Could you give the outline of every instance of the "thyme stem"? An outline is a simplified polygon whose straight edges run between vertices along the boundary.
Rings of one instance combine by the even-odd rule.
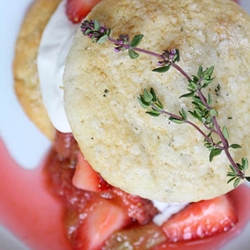
[[[189,81],[191,81],[192,80],[188,74],[180,67],[176,64],[174,63],[172,63],[172,66],[176,69]]]
[[[153,70],[153,71],[162,73],[168,71],[172,65],[178,72],[182,74],[188,82],[188,87],[189,93],[183,95],[180,97],[192,97],[194,107],[194,111],[188,111],[192,116],[200,121],[209,132],[208,135],[194,123],[187,119],[187,114],[183,109],[179,112],[180,116],[171,113],[165,110],[159,99],[157,97],[152,87],[149,91],[144,88],[144,94],[137,98],[143,108],[147,109],[151,108],[147,113],[153,116],[158,116],[162,114],[168,115],[170,120],[177,123],[187,123],[196,129],[204,138],[205,143],[204,144],[210,151],[210,161],[224,150],[225,153],[230,163],[231,172],[227,173],[230,178],[228,182],[234,181],[234,188],[238,185],[241,179],[246,179],[250,182],[250,177],[245,177],[245,171],[248,167],[248,161],[246,158],[242,158],[242,164],[236,163],[229,152],[229,148],[240,148],[240,145],[236,144],[229,145],[228,140],[228,132],[225,125],[222,130],[217,121],[217,111],[212,108],[211,103],[211,96],[205,97],[202,91],[202,88],[206,88],[213,80],[212,76],[214,68],[213,66],[204,70],[200,65],[197,75],[192,77],[188,75],[186,71],[176,64],[180,58],[178,49],[165,50],[161,55],[152,51],[140,48],[138,46],[144,35],[135,35],[131,42],[128,35],[120,35],[118,39],[114,39],[110,35],[111,30],[103,26],[102,27],[98,21],[91,21],[85,20],[82,24],[81,29],[84,35],[89,37],[92,41],[92,42],[102,44],[107,40],[115,44],[115,52],[126,51],[133,60],[139,56],[138,52],[146,54],[155,57],[159,59],[158,63],[159,67]],[[211,134],[217,134],[221,141],[215,143]]]

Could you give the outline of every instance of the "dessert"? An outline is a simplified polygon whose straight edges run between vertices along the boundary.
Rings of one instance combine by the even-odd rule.
[[[147,200],[142,199],[138,197],[134,197],[133,195],[129,195],[125,193],[119,189],[113,187],[106,183],[103,179],[94,172],[90,170],[90,174],[91,178],[96,179],[98,184],[93,186],[93,180],[88,184],[81,178],[80,184],[79,188],[86,184],[85,189],[91,191],[94,189],[95,193],[83,192],[72,188],[76,194],[83,194],[84,199],[79,199],[80,203],[84,201],[84,204],[79,204],[85,208],[79,212],[80,214],[84,213],[86,215],[87,213],[87,219],[76,220],[80,218],[74,219],[76,218],[71,219],[69,224],[72,223],[72,226],[68,228],[73,230],[70,235],[72,236],[73,242],[78,242],[74,249],[80,249],[84,247],[80,245],[85,241],[86,233],[84,235],[81,233],[86,231],[84,227],[85,227],[87,222],[87,226],[93,230],[93,234],[88,235],[88,240],[90,248],[95,248],[90,244],[94,244],[92,239],[90,240],[93,235],[95,230],[99,231],[98,230],[98,223],[95,228],[91,228],[92,222],[91,224],[92,219],[101,218],[106,217],[101,212],[100,217],[98,215],[100,206],[106,207],[106,204],[110,204],[108,206],[113,209],[114,213],[112,213],[121,219],[115,221],[119,223],[112,223],[112,231],[119,228],[130,225],[131,222],[135,226],[134,221],[131,221],[131,218],[142,224],[148,223],[157,212],[152,205],[152,203]],[[58,158],[54,161],[58,162],[63,161],[67,166],[67,164],[75,166],[77,160],[78,158],[78,164],[84,166],[89,164],[86,161],[79,152],[78,148],[75,143],[74,139],[68,134],[62,135],[58,134],[56,139],[60,140],[60,136],[62,136],[63,145],[57,144]],[[149,204],[150,209],[146,208],[143,212],[148,213],[150,219],[145,222],[145,216],[142,221],[137,212],[135,214],[132,208],[132,217],[130,213],[127,219],[127,214],[122,211],[125,206],[125,209],[135,205],[130,204],[127,208],[125,205],[128,201],[131,202],[131,200],[135,199],[137,205],[141,203]],[[69,83],[65,88],[66,92],[66,101],[68,109],[68,117],[70,117],[71,113],[70,109],[72,108],[73,102],[68,94],[71,90]],[[107,239],[111,232],[105,229],[105,230],[101,232],[103,237],[100,241],[96,241],[97,247],[100,245],[97,243],[103,244],[103,239]],[[75,59],[69,59],[66,71],[70,72],[69,68],[75,64],[73,62],[76,58],[78,61],[78,56],[76,57],[72,56],[72,51],[70,57]],[[70,209],[73,215],[79,207],[74,208],[74,204],[71,204],[72,200],[69,199]],[[51,170],[53,171],[52,176],[56,176],[54,177],[57,178],[57,173],[60,173],[60,169],[55,168]],[[79,140],[79,133],[73,129],[74,136]],[[153,228],[153,233],[159,229],[155,229],[155,225],[150,224],[149,222],[148,226]],[[66,188],[62,186],[62,193],[65,191],[67,199],[67,192],[70,191]],[[230,223],[231,226],[237,221],[234,216]],[[67,83],[69,77],[70,73],[66,73],[65,78]],[[158,239],[165,240],[165,236],[163,233],[163,238],[159,237]],[[75,172],[71,170],[69,181],[72,177],[72,172]],[[84,147],[80,144],[82,150],[84,153]],[[61,153],[60,149],[65,147],[66,151],[64,149]],[[118,202],[123,206],[116,206]],[[104,1],[108,5],[110,5],[110,2]],[[109,197],[105,199],[103,198],[104,195]],[[71,117],[71,123],[75,123]],[[228,217],[231,218],[231,213],[229,213]],[[142,205],[143,208],[147,207],[146,205]],[[158,233],[162,235],[162,230]],[[138,1],[139,5],[143,2]],[[169,199],[170,203],[174,200]],[[107,208],[107,214],[110,213]],[[187,200],[180,199],[186,202]],[[111,219],[111,222],[114,222],[114,220]],[[98,198],[95,200],[96,195]],[[140,203],[136,200],[139,199]],[[106,8],[102,8],[103,11]],[[79,174],[75,175],[79,177]],[[95,174],[97,177],[93,177]],[[111,181],[111,184],[115,185]],[[193,201],[190,198],[189,201]],[[148,228],[146,231],[150,231]],[[66,146],[64,145],[66,141]],[[86,172],[84,170],[84,175]],[[152,236],[148,238],[153,238]],[[98,10],[98,8],[94,10]],[[107,93],[107,95],[111,92]],[[69,149],[69,145],[71,146]],[[87,201],[87,205],[85,204]],[[93,214],[93,210],[95,213]],[[77,231],[75,227],[78,229]],[[139,207],[135,206],[137,208]],[[131,208],[130,211],[131,214]],[[105,234],[108,233],[108,235]]]

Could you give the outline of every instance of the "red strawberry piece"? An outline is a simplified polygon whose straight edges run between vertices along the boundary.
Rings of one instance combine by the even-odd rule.
[[[228,195],[224,195],[210,200],[206,200],[191,204],[186,207],[178,213],[174,215],[167,221],[161,226],[163,230],[167,235],[168,241],[172,242],[176,242],[190,240],[194,240],[215,235],[220,233],[225,232],[232,228],[238,220],[232,201]]]
[[[95,5],[101,1],[102,0],[67,0],[66,5],[66,14],[69,20],[73,22],[74,23],[79,23],[90,11]]]
[[[129,194],[118,188],[112,188],[111,192],[113,192],[120,197],[121,201],[121,206],[125,207],[127,210],[128,216],[136,220],[141,224],[144,225],[150,222],[155,215],[159,212],[154,206],[152,202],[150,200],[144,199],[138,196]]]
[[[127,216],[126,211],[117,204],[110,200],[107,200],[100,197],[96,197],[96,199],[92,199],[87,205],[82,214],[80,214],[80,219],[79,224],[74,234],[73,238],[73,250],[93,250],[100,249],[105,242],[116,230],[120,230],[131,223],[131,219]]]
[[[150,223],[144,226],[140,225],[136,225],[116,232],[106,241],[105,246],[101,249],[106,250],[129,249],[140,249],[147,250],[152,249],[158,245],[166,241],[166,236],[162,230],[156,225],[154,223]]]
[[[74,175],[72,181],[73,185],[78,188],[84,190],[92,191],[96,192],[105,191],[109,189],[110,189],[110,185],[100,176],[100,174],[93,170],[93,169],[85,158],[81,152],[79,152],[78,155],[77,163]]]
[[[83,190],[94,191],[99,191],[99,186],[98,188],[100,178],[97,172],[95,172],[89,164],[84,157],[80,151],[78,154],[78,158],[76,167],[74,175],[72,181],[73,185],[78,188]]]

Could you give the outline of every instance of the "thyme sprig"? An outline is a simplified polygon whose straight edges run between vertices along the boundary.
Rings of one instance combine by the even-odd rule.
[[[194,109],[187,112],[182,108],[179,112],[179,114],[174,114],[164,109],[164,106],[157,96],[154,89],[150,87],[150,90],[144,89],[143,93],[138,98],[140,105],[145,109],[147,109],[146,113],[156,117],[163,114],[169,116],[169,120],[178,124],[186,123],[195,128],[204,138],[204,146],[210,151],[209,156],[209,160],[210,162],[224,151],[229,161],[229,166],[230,170],[227,175],[229,178],[228,183],[233,182],[234,187],[238,186],[241,180],[245,179],[250,182],[250,177],[244,175],[248,166],[248,162],[247,158],[242,158],[241,163],[236,163],[233,158],[230,152],[230,149],[238,149],[242,147],[237,144],[230,144],[228,140],[229,138],[229,133],[226,126],[219,126],[217,118],[219,113],[212,107],[212,98],[210,92],[206,97],[202,91],[202,90],[208,87],[213,81],[213,76],[214,66],[205,69],[200,65],[196,75],[190,76],[176,63],[180,61],[180,54],[178,49],[164,50],[162,54],[157,53],[137,47],[143,39],[143,34],[136,35],[130,40],[129,34],[121,34],[116,40],[110,36],[111,31],[112,30],[101,25],[98,21],[86,20],[81,24],[81,29],[84,35],[90,37],[93,43],[101,44],[107,41],[113,42],[115,52],[121,52],[128,51],[129,56],[133,59],[139,57],[139,53],[147,54],[158,58],[158,67],[152,70],[155,72],[163,73],[168,71],[172,67],[174,68],[185,77],[188,83],[187,87],[188,93],[182,95],[180,98],[191,98],[191,103]],[[203,125],[203,130],[193,122],[188,119],[188,113],[197,120]],[[220,85],[218,85],[216,89],[216,93],[218,96],[220,89]],[[217,135],[219,141],[215,141],[214,135]]]

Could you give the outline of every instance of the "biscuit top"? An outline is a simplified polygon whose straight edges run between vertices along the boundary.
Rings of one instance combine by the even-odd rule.
[[[182,107],[186,110],[192,109],[189,98],[178,98],[187,92],[187,80],[173,68],[163,74],[151,72],[157,65],[157,59],[144,54],[133,60],[125,52],[114,53],[114,45],[108,41],[102,45],[92,43],[90,39],[83,36],[79,28],[77,32],[67,60],[64,78],[66,112],[74,135],[84,155],[95,170],[99,172],[109,183],[126,191],[150,199],[168,202],[189,202],[212,198],[227,192],[233,188],[232,183],[227,184],[228,179],[227,175],[229,163],[224,153],[209,162],[209,151],[204,146],[203,138],[192,126],[170,122],[166,116],[153,117],[146,114],[138,102],[137,98],[145,88],[153,87],[167,110],[176,115]],[[87,19],[96,20],[112,29],[111,36],[117,39],[120,34],[129,34],[131,38],[136,34],[143,34],[144,38],[138,47],[161,53],[166,49],[179,48],[181,60],[178,64],[190,75],[196,75],[199,65],[205,67],[215,66],[214,79],[207,91],[211,92],[214,108],[219,112],[218,123],[227,126],[230,134],[229,142],[241,144],[242,149],[232,150],[232,154],[236,161],[240,162],[242,157],[247,157],[250,140],[248,125],[250,121],[249,111],[250,103],[248,96],[250,89],[250,18],[237,4],[227,0],[182,0],[178,1],[168,0],[121,0],[104,0],[92,10]],[[222,87],[219,97],[215,92],[218,84]],[[190,120],[200,125],[198,121],[189,116]]]

